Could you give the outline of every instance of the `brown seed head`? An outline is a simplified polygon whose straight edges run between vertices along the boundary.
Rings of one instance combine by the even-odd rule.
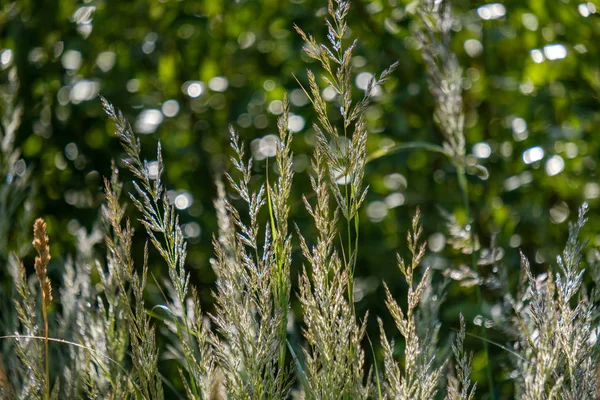
[[[46,222],[40,218],[34,222],[34,236],[33,245],[39,255],[35,259],[35,270],[41,285],[44,304],[47,305],[52,299],[52,288],[49,280],[47,276],[47,270],[46,268],[50,260],[49,241],[46,231]]]

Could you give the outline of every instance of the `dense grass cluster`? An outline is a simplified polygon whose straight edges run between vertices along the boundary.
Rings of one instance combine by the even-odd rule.
[[[473,262],[445,272],[445,285],[466,284],[476,291],[482,309],[481,291],[491,286],[501,294],[500,308],[506,334],[504,343],[490,343],[484,329],[470,328],[462,316],[455,338],[440,338],[439,310],[444,294],[433,282],[434,271],[423,262],[426,251],[418,208],[407,236],[408,255],[398,255],[397,266],[408,287],[405,299],[397,299],[384,284],[387,307],[398,332],[386,332],[381,318],[379,345],[365,335],[369,314],[359,315],[354,306],[354,272],[358,261],[360,210],[368,190],[366,171],[368,128],[364,114],[376,90],[384,90],[386,79],[395,72],[395,63],[370,82],[362,99],[354,102],[351,60],[357,42],[349,37],[346,15],[351,11],[349,1],[329,0],[326,45],[296,26],[305,44],[305,55],[320,62],[323,76],[307,71],[309,86],[302,88],[314,107],[316,140],[310,171],[311,192],[301,198],[315,229],[301,231],[290,218],[291,189],[294,184],[293,133],[288,129],[289,107],[286,97],[278,124],[279,141],[274,159],[276,174],[259,183],[252,177],[253,161],[233,128],[231,132],[231,172],[215,178],[219,197],[214,201],[219,230],[214,234],[215,312],[204,313],[186,266],[187,246],[176,210],[166,188],[161,147],[158,142],[156,171],[144,160],[139,139],[121,112],[103,97],[102,104],[128,157],[123,161],[132,176],[134,191],[127,196],[148,239],[142,259],[135,257],[132,250],[134,231],[128,218],[118,167],[104,181],[105,202],[96,229],[78,237],[77,253],[65,264],[60,286],[47,277],[51,245],[43,218],[34,221],[35,276],[30,279],[20,258],[29,249],[18,242],[16,220],[27,220],[27,198],[31,195],[30,176],[17,176],[13,170],[19,151],[13,147],[15,126],[19,123],[19,108],[11,108],[10,92],[3,95],[5,106],[1,141],[0,252],[9,255],[8,268],[16,290],[11,305],[3,305],[2,317],[11,329],[1,333],[0,399],[154,399],[173,398],[174,393],[189,399],[282,399],[291,397],[313,399],[472,399],[478,396],[497,397],[490,367],[485,384],[490,393],[479,393],[471,377],[472,354],[464,345],[469,330],[487,346],[501,346],[513,364],[504,366],[513,382],[515,399],[595,399],[598,395],[597,377],[600,267],[593,262],[584,270],[582,256],[587,243],[578,237],[586,219],[587,204],[581,207],[564,250],[544,274],[535,275],[523,253],[518,291],[513,294],[493,244],[479,244],[470,220],[467,176],[488,173],[483,167],[467,163],[462,104],[462,71],[450,47],[452,16],[448,1],[421,0],[416,7],[414,39],[419,43],[429,76],[429,87],[436,104],[435,118],[441,133],[440,143],[407,144],[444,154],[455,168],[468,215],[467,229],[449,219],[450,234]],[[168,279],[159,282],[165,303],[150,307],[143,296],[150,274],[148,270],[149,246],[153,246],[168,268]],[[301,339],[291,341],[292,299],[298,298],[302,310]],[[181,378],[177,383],[165,379],[158,367],[164,357],[176,363]],[[291,268],[293,253],[304,257],[297,287],[292,286]],[[323,84],[335,91],[339,107],[332,107],[322,96]],[[480,268],[489,264],[499,271],[494,279],[485,278]],[[367,363],[365,353],[380,347],[372,363]],[[101,258],[95,248],[107,250]]]

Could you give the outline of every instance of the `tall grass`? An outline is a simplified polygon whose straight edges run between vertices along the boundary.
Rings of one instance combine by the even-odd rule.
[[[386,295],[386,305],[393,317],[396,327],[405,341],[404,360],[404,369],[394,359],[393,342],[389,343],[383,328],[383,323],[379,320],[384,356],[384,369],[386,393],[392,398],[405,399],[421,399],[434,398],[438,389],[442,368],[435,366],[433,357],[426,349],[428,345],[426,337],[418,337],[415,312],[420,303],[427,284],[431,270],[426,267],[420,280],[415,284],[415,273],[422,262],[426,247],[426,242],[421,242],[422,228],[420,224],[420,214],[418,210],[412,221],[412,230],[407,236],[408,247],[412,257],[408,264],[398,255],[398,266],[408,285],[407,307],[404,312],[393,297],[388,287],[384,284]]]
[[[579,209],[577,221],[569,225],[569,236],[564,251],[555,259],[558,267],[556,272],[551,271],[534,277],[527,257],[521,252],[521,264],[526,280],[526,288],[521,297],[514,306],[517,322],[521,327],[519,339],[515,346],[518,354],[516,361],[518,372],[518,393],[524,398],[530,399],[547,398],[574,399],[595,399],[599,395],[597,380],[598,356],[598,312],[596,299],[591,299],[583,286],[584,270],[582,266],[583,251],[587,244],[579,239],[580,232],[586,222],[587,203]],[[593,276],[597,276],[598,271],[593,271]],[[597,291],[594,287],[594,297]],[[591,265],[595,269],[598,265]]]
[[[398,332],[389,332],[379,317],[380,339],[372,366],[365,361],[366,329],[370,316],[355,311],[354,276],[358,260],[361,207],[368,191],[366,163],[386,153],[367,154],[369,126],[364,115],[376,88],[382,88],[398,66],[394,64],[370,82],[360,100],[352,91],[354,76],[350,62],[359,42],[351,38],[347,18],[352,9],[348,1],[328,0],[326,27],[327,45],[296,26],[307,55],[320,63],[321,74],[307,70],[308,86],[302,88],[314,107],[316,140],[309,174],[312,191],[301,198],[313,226],[293,232],[290,212],[294,182],[293,135],[288,128],[290,111],[286,96],[278,123],[279,139],[273,164],[263,179],[252,178],[254,159],[231,127],[231,171],[215,178],[218,196],[214,201],[219,230],[213,235],[214,313],[204,313],[186,266],[187,246],[178,216],[166,189],[161,143],[157,143],[157,174],[153,174],[141,151],[140,140],[122,113],[103,97],[101,103],[127,156],[124,160],[133,189],[128,197],[147,240],[141,261],[133,253],[134,229],[121,194],[124,186],[114,162],[104,185],[105,200],[99,222],[90,233],[82,229],[77,236],[77,252],[62,265],[51,264],[47,226],[42,218],[33,223],[34,273],[31,280],[20,256],[31,249],[2,241],[0,250],[13,246],[7,264],[14,284],[13,313],[3,317],[11,328],[1,336],[3,353],[0,362],[0,399],[100,398],[105,399],[161,399],[176,396],[192,399],[280,399],[294,397],[312,399],[457,399],[493,398],[499,394],[491,374],[502,367],[491,362],[486,334],[472,335],[461,313],[455,338],[440,339],[440,305],[443,294],[427,264],[420,210],[416,210],[407,239],[409,257],[398,256],[396,264],[407,285],[406,299],[398,300],[384,283],[385,303]],[[583,254],[588,242],[578,239],[586,220],[587,205],[582,206],[555,267],[536,277],[525,255],[521,253],[522,287],[514,294],[505,281],[501,283],[507,335],[502,346],[513,365],[503,371],[511,377],[516,399],[597,399],[597,385],[600,260],[588,266],[594,289],[587,291]],[[462,103],[462,70],[449,46],[452,16],[448,1],[419,1],[415,36],[420,42],[443,144],[407,143],[391,151],[422,147],[445,154],[455,167],[468,218],[464,225],[449,216],[449,228],[472,259],[472,265],[461,270],[471,281],[482,309],[478,266],[495,260],[494,242],[489,244],[492,261],[478,245],[466,174],[486,172],[482,168],[467,166]],[[3,108],[1,211],[6,218],[0,227],[3,234],[25,200],[27,174],[16,178],[12,172],[20,156],[12,144],[19,113],[12,106]],[[469,335],[484,341],[487,370],[487,398],[472,379],[473,353],[464,347]],[[168,270],[168,278],[157,282],[165,303],[148,304],[149,257],[157,253]],[[179,380],[167,380],[160,370],[166,357],[178,367]],[[320,94],[324,84],[334,90],[340,107],[333,107]],[[297,287],[292,287],[292,263],[302,263]],[[300,339],[288,335],[288,326],[296,323],[302,329]],[[51,283],[48,268],[52,265],[62,278]],[[300,302],[300,315],[293,315],[290,307],[295,298]]]

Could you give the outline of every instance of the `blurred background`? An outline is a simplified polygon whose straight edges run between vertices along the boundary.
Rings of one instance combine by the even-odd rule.
[[[308,173],[314,140],[312,107],[296,81],[306,83],[306,67],[318,72],[320,67],[302,54],[302,42],[293,29],[294,22],[321,41],[325,41],[325,0],[197,0],[66,1],[3,0],[0,4],[0,80],[4,119],[19,104],[23,111],[15,142],[21,150],[6,178],[31,176],[22,201],[26,209],[7,222],[1,256],[3,265],[9,248],[22,247],[27,262],[33,255],[13,228],[28,215],[43,216],[48,223],[53,260],[48,273],[58,281],[66,258],[75,252],[77,233],[95,227],[103,199],[102,178],[110,173],[111,158],[122,166],[123,152],[101,107],[99,93],[121,109],[141,138],[144,157],[155,166],[157,141],[161,140],[166,164],[165,178],[189,243],[187,264],[206,311],[211,310],[214,275],[210,266],[211,238],[217,227],[212,202],[215,195],[214,176],[229,170],[228,124],[239,132],[254,160],[256,182],[264,180],[266,160],[274,155],[276,124],[285,91],[291,99],[290,129],[295,133],[294,143],[296,179],[292,199],[292,218],[305,233],[312,229],[301,202],[301,194],[310,192]],[[538,272],[549,268],[564,245],[569,225],[582,201],[591,204],[586,238],[600,246],[600,236],[593,233],[600,222],[600,187],[597,174],[600,116],[600,17],[597,3],[578,0],[507,0],[497,3],[455,0],[453,47],[464,70],[464,101],[468,160],[487,169],[468,177],[475,228],[482,250],[496,243],[495,261],[503,266],[513,292],[519,277],[519,249],[523,250]],[[405,298],[405,287],[395,263],[395,252],[406,254],[406,232],[415,209],[420,206],[429,250],[426,262],[440,271],[433,280],[443,282],[442,270],[470,263],[470,256],[451,231],[460,236],[467,219],[453,165],[441,154],[417,150],[390,153],[369,162],[365,179],[371,187],[361,213],[361,238],[356,277],[358,315],[370,310],[369,334],[377,348],[376,314],[392,329],[380,284],[384,279],[399,299]],[[355,74],[355,96],[359,99],[370,78],[398,60],[400,65],[366,112],[370,131],[368,147],[371,154],[414,140],[442,144],[433,116],[433,103],[418,45],[411,35],[414,19],[407,0],[354,0],[350,20],[351,34],[360,40],[352,62]],[[498,327],[494,306],[502,295],[485,289],[483,315],[476,305],[475,291],[464,282],[447,284],[440,314],[444,334],[456,327],[459,310],[465,314],[470,329],[485,325],[490,339],[506,345],[507,337]],[[475,350],[474,379],[485,381],[485,358],[480,340],[469,338],[467,345]],[[503,383],[503,365],[509,362],[498,347],[491,346],[500,387]],[[166,270],[157,254],[151,254],[151,271],[157,277]],[[159,304],[163,299],[153,283],[148,289],[148,304]],[[292,278],[295,282],[302,259],[296,240]],[[1,291],[11,291],[6,271],[0,271]],[[329,88],[322,94],[333,106],[338,100]],[[140,254],[145,238],[138,225],[137,250]],[[123,169],[122,180],[133,178]],[[130,206],[131,219],[139,217]]]

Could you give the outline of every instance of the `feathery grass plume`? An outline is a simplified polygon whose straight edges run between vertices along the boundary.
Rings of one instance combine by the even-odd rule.
[[[464,318],[461,312],[460,317],[460,328],[454,344],[452,344],[452,351],[454,352],[456,376],[449,377],[447,388],[446,400],[472,400],[475,394],[477,383],[471,383],[472,359],[474,353],[466,353],[464,347],[464,340],[466,336],[466,326]]]
[[[446,228],[449,236],[447,243],[452,246],[453,249],[459,251],[463,254],[471,254],[475,251],[480,250],[480,244],[478,238],[472,236],[470,223],[464,224],[459,222],[455,215],[439,206],[438,208],[440,215],[445,221]]]
[[[353,103],[352,80],[353,76],[351,63],[353,52],[357,44],[357,39],[346,47],[344,38],[348,31],[346,18],[350,9],[350,2],[345,0],[328,0],[328,13],[330,18],[326,19],[328,33],[327,37],[331,46],[317,42],[314,38],[295,25],[295,29],[306,43],[304,50],[309,57],[319,61],[325,72],[321,77],[324,82],[335,91],[340,104],[338,109],[342,117],[343,129],[343,136],[329,116],[326,102],[321,95],[320,88],[314,73],[308,68],[309,89],[302,88],[310,100],[317,115],[318,123],[313,124],[322,154],[327,158],[330,186],[339,207],[347,223],[347,250],[344,259],[345,264],[350,268],[349,291],[350,303],[353,304],[352,279],[356,263],[359,237],[359,209],[365,198],[368,188],[362,186],[367,158],[367,141],[368,131],[364,113],[373,98],[375,88],[383,84],[396,67],[396,62],[383,72],[378,79],[372,78],[366,88],[362,100]],[[344,185],[342,191],[338,185]],[[354,235],[354,244],[351,236]]]
[[[153,245],[167,264],[170,281],[176,293],[176,297],[169,306],[163,307],[173,317],[177,339],[177,344],[181,346],[184,359],[179,361],[187,371],[189,391],[188,395],[193,398],[204,397],[210,390],[210,383],[214,372],[211,353],[207,339],[207,331],[202,322],[201,309],[198,296],[194,294],[188,298],[189,286],[189,274],[185,269],[185,262],[187,254],[187,247],[178,217],[165,189],[162,182],[164,167],[160,141],[158,145],[157,154],[158,172],[155,178],[151,176],[147,161],[142,161],[141,156],[140,142],[121,112],[116,110],[106,99],[101,98],[105,112],[116,123],[116,134],[128,156],[125,162],[128,168],[140,182],[132,181],[137,194],[130,193],[130,198],[142,216],[141,221]]]
[[[435,104],[434,115],[441,130],[443,138],[443,150],[456,168],[458,181],[467,215],[467,226],[462,227],[454,217],[443,211],[444,216],[447,220],[448,228],[453,239],[452,245],[466,254],[472,254],[472,269],[476,272],[478,241],[473,228],[471,210],[468,197],[468,183],[465,172],[477,172],[483,175],[485,168],[478,165],[467,171],[466,154],[466,143],[464,133],[464,119],[462,89],[462,70],[455,55],[450,48],[452,24],[451,4],[449,0],[420,0],[417,5],[416,12],[421,22],[417,24],[413,34],[421,46],[421,54],[427,69],[429,89],[434,98]]]
[[[211,262],[217,275],[216,310],[213,320],[225,342],[215,336],[217,361],[224,374],[226,388],[229,395],[236,399],[282,398],[288,396],[292,381],[289,367],[286,363],[286,327],[290,292],[291,238],[288,232],[289,197],[293,175],[290,145],[292,137],[288,129],[288,104],[286,96],[284,100],[284,111],[278,122],[280,138],[276,155],[279,178],[272,188],[268,181],[255,192],[250,189],[252,158],[245,162],[243,146],[234,130],[230,128],[231,146],[235,153],[231,160],[234,167],[241,176],[238,181],[230,174],[225,175],[230,186],[248,208],[248,224],[233,204],[227,199],[223,185],[217,180],[218,197],[215,201],[219,226],[219,235],[213,238],[215,257]],[[262,251],[259,242],[260,228],[258,219],[260,211],[266,203],[269,210],[270,221],[265,229]]]
[[[106,233],[105,240],[108,250],[107,261],[108,269],[118,282],[121,299],[128,322],[129,340],[131,347],[132,373],[138,395],[145,399],[160,399],[164,398],[163,390],[157,366],[158,356],[155,339],[155,329],[151,324],[144,305],[143,292],[146,285],[148,248],[145,246],[143,270],[141,277],[135,269],[131,252],[133,230],[128,219],[123,227],[124,210],[119,201],[121,186],[114,169],[111,180],[104,178],[106,203],[103,207],[104,218],[110,226],[111,232]],[[133,291],[133,301],[127,295]]]
[[[398,330],[403,337],[406,344],[404,352],[404,367],[402,371],[399,361],[394,360],[394,342],[389,342],[384,331],[382,319],[378,319],[380,327],[381,338],[384,354],[384,385],[387,397],[397,399],[433,399],[437,393],[442,367],[434,367],[434,356],[427,349],[426,339],[418,337],[415,316],[415,311],[420,302],[428,281],[430,269],[426,268],[420,281],[414,286],[414,273],[419,266],[425,253],[426,242],[419,243],[423,228],[419,225],[420,213],[418,209],[412,221],[412,231],[407,234],[408,247],[412,257],[408,265],[398,254],[398,266],[408,285],[407,308],[404,313],[389,290],[388,286],[384,283],[386,294],[386,305],[393,317]]]
[[[421,54],[427,68],[429,88],[435,100],[435,116],[441,129],[444,140],[443,147],[450,158],[460,165],[464,165],[465,149],[463,101],[462,96],[462,70],[455,55],[450,49],[452,21],[451,6],[449,0],[420,0],[416,11],[421,21],[419,27],[415,32],[415,36],[421,45]]]
[[[517,350],[520,356],[517,360],[519,397],[525,399],[597,399],[598,382],[596,372],[598,357],[597,325],[593,323],[597,308],[582,287],[584,271],[581,267],[583,252],[588,242],[579,242],[578,236],[587,220],[586,215],[588,207],[585,203],[579,209],[577,222],[569,224],[569,236],[564,251],[557,258],[558,271],[553,275],[552,270],[537,277],[533,275],[527,258],[521,253],[522,267],[527,277],[529,286],[523,299],[524,304],[515,306],[517,322],[522,328]]]
[[[306,381],[304,389],[306,397],[310,399],[331,399],[338,398],[367,399],[370,393],[370,378],[364,385],[364,353],[360,345],[365,333],[367,315],[361,324],[356,319],[353,306],[345,296],[350,278],[350,270],[343,263],[334,247],[334,242],[337,235],[338,207],[331,212],[329,192],[331,183],[327,176],[326,168],[327,159],[322,147],[317,146],[313,154],[311,184],[316,196],[316,203],[312,205],[303,197],[306,209],[313,219],[317,233],[315,244],[310,247],[305,238],[299,233],[302,252],[309,265],[309,269],[303,267],[299,282],[299,298],[302,305],[305,327],[302,332],[308,343],[308,347],[304,349]]]
[[[115,275],[106,270],[94,253],[94,247],[104,239],[103,231],[94,226],[89,235],[83,227],[77,233],[77,252],[74,258],[67,259],[63,276],[63,284],[60,290],[60,302],[62,309],[59,316],[58,337],[83,346],[68,346],[67,352],[62,352],[64,358],[62,395],[66,398],[80,398],[82,391],[89,398],[115,399],[132,394],[132,386],[123,366],[126,354],[129,334],[126,314]],[[98,274],[100,282],[94,286],[92,279],[94,273]]]
[[[35,271],[39,281],[42,298],[42,302],[41,306],[44,325],[45,347],[45,389],[46,399],[50,399],[49,347],[48,341],[49,335],[48,316],[47,314],[49,305],[52,301],[52,287],[49,279],[47,276],[47,267],[51,258],[49,252],[49,239],[46,233],[46,224],[44,220],[40,218],[34,222],[34,239],[32,243],[38,254],[35,258]]]
[[[270,223],[272,234],[272,245],[276,263],[273,286],[275,303],[282,313],[282,323],[280,327],[280,335],[282,343],[281,352],[279,363],[280,367],[284,367],[286,351],[287,315],[289,306],[291,285],[290,278],[291,256],[292,247],[291,236],[288,230],[288,221],[290,209],[290,196],[294,174],[293,165],[293,154],[291,150],[291,145],[293,137],[291,132],[288,128],[289,120],[289,101],[286,93],[283,100],[283,111],[277,125],[280,140],[277,144],[276,159],[276,165],[279,177],[272,188],[267,178],[267,202],[270,214]]]

